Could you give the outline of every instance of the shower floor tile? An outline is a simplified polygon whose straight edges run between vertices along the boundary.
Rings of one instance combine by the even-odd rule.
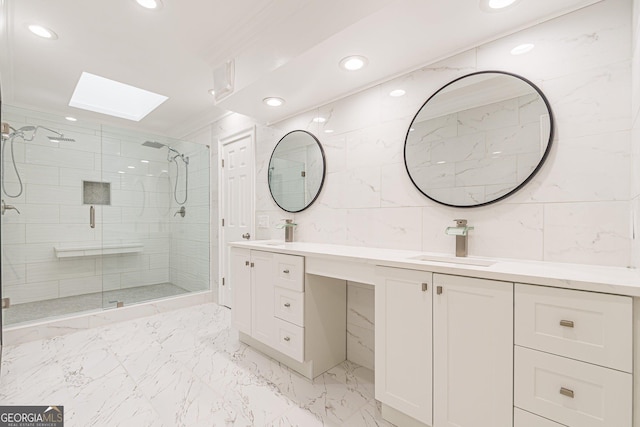
[[[65,426],[110,425],[135,426],[350,426],[392,426],[381,418],[379,405],[373,397],[373,371],[347,361],[311,381],[238,341],[237,331],[230,327],[230,310],[210,303],[53,338],[5,347],[0,370],[0,402],[4,405],[64,405]]]
[[[156,284],[108,291],[40,301],[28,303],[12,305],[10,309],[4,310],[3,322],[5,326],[13,326],[20,323],[73,314],[102,309],[106,307],[115,307],[117,301],[122,301],[125,305],[183,294],[189,292],[171,283],[160,283]]]

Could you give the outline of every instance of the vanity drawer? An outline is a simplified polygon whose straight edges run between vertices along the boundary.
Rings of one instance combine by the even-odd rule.
[[[515,346],[515,370],[514,405],[543,417],[571,427],[632,427],[632,375],[627,373],[538,351]]]
[[[514,427],[564,427],[563,425],[531,413],[523,410],[519,408],[514,408]]]
[[[274,258],[275,262],[275,285],[296,291],[303,292],[304,290],[304,257],[300,256],[280,254],[275,254]]]
[[[283,320],[275,318],[275,337],[274,348],[284,354],[300,362],[304,362],[304,328],[298,326]]]
[[[290,290],[285,288],[275,287],[274,290],[274,315],[281,319],[295,324],[299,326],[304,326],[304,293]]]
[[[621,296],[529,285],[515,284],[515,343],[524,346],[632,373],[632,298]]]

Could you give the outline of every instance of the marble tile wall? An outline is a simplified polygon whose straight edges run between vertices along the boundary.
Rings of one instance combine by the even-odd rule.
[[[637,118],[632,131],[630,106],[633,98],[635,118],[640,104],[639,72],[635,72],[632,98],[632,64],[640,63],[636,30],[634,34],[634,54],[631,58],[631,0],[610,0],[593,5],[491,42],[270,126],[256,124],[246,117],[233,114],[212,125],[214,134],[229,134],[255,124],[257,137],[256,216],[269,216],[271,227],[257,230],[257,238],[283,238],[274,226],[283,215],[271,199],[267,183],[267,167],[271,152],[279,139],[293,129],[304,129],[316,135],[324,147],[327,164],[327,177],[322,191],[312,208],[295,215],[297,240],[329,243],[454,253],[455,241],[443,232],[454,218],[467,218],[475,228],[469,240],[469,255],[605,265],[626,267],[632,263],[632,211],[637,225],[640,221],[640,132]],[[459,209],[436,204],[418,192],[407,175],[403,160],[404,137],[415,114],[427,98],[451,80],[479,70],[500,70],[518,74],[534,82],[547,96],[554,114],[556,134],[548,159],[536,176],[516,194],[498,203],[479,208]],[[355,320],[348,325],[350,339],[349,356],[362,363],[372,340],[355,349],[353,343],[366,334]],[[535,44],[535,49],[526,55],[512,56],[509,50],[524,42]],[[406,95],[398,98],[389,96],[393,89],[405,89]],[[373,307],[373,292],[365,297],[369,303],[358,302],[359,306]],[[634,29],[638,24],[638,0],[634,0]],[[350,285],[349,294],[363,294],[362,288]],[[322,124],[312,120],[317,117],[326,118]],[[632,175],[632,136],[634,166]]]
[[[631,150],[632,162],[631,185],[632,225],[633,234],[632,253],[632,265],[637,268],[640,267],[640,159],[640,0],[633,0],[632,23],[632,44],[631,48],[632,54],[631,111],[632,122],[631,137]]]

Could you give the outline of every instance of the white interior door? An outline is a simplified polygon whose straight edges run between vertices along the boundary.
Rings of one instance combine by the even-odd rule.
[[[251,128],[220,140],[221,165],[220,172],[220,221],[219,274],[219,304],[229,307],[233,307],[232,294],[232,284],[229,279],[230,265],[230,255],[228,243],[234,241],[251,238],[254,233],[254,227],[255,209],[254,205],[255,183],[254,176],[255,172],[254,151],[255,129]]]

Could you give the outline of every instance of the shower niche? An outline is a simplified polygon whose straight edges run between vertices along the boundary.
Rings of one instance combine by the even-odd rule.
[[[109,182],[104,182],[82,181],[83,193],[83,204],[88,205],[111,205],[110,199],[111,191]]]
[[[11,308],[4,311],[5,327],[92,311],[210,290],[209,237],[209,155],[207,146],[167,137],[91,123],[68,123],[61,117],[3,105],[3,119],[15,129],[23,129],[24,137],[16,136],[13,141],[15,168],[7,144],[2,166],[5,187],[1,198],[21,212],[8,211],[2,217],[2,295],[11,298]],[[32,138],[28,129],[39,126],[54,132],[41,130]],[[173,215],[185,206],[187,216]],[[158,141],[159,147],[148,146],[147,141]],[[51,135],[65,135],[53,142]],[[21,185],[25,189],[16,197]]]

